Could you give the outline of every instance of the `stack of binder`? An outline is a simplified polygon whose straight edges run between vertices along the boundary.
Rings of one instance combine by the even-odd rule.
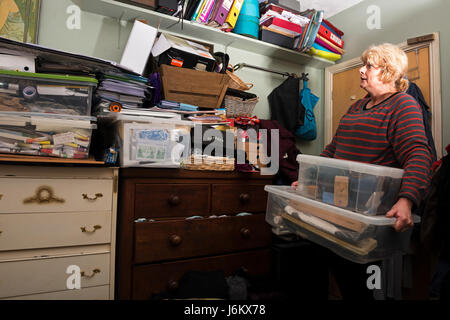
[[[225,31],[230,31],[234,28],[244,1],[245,0],[189,0],[184,14],[184,18],[195,22],[223,29]]]
[[[339,60],[345,52],[343,48],[344,44],[342,37],[344,33],[333,25],[327,20],[323,19],[319,27],[318,32],[315,39],[312,47],[309,52],[310,54],[318,56],[333,61]]]

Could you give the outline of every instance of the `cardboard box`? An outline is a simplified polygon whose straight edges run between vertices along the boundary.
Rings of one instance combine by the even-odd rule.
[[[213,71],[216,63],[216,61],[206,47],[201,44],[167,34],[162,33],[152,48],[152,55],[158,59],[158,65],[166,64],[184,68],[187,68],[205,71]]]
[[[190,104],[203,108],[218,108],[220,107],[226,91],[228,87],[229,75],[212,72],[201,71],[184,68],[175,67],[163,64],[161,67],[161,76],[163,84],[164,94],[165,99],[168,100]]]

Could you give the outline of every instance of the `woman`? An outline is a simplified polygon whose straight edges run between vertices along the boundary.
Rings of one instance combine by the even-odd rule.
[[[407,55],[397,47],[391,44],[383,44],[376,46],[371,46],[362,54],[361,58],[364,65],[360,69],[360,87],[367,91],[368,95],[351,105],[347,112],[342,118],[331,143],[326,146],[321,156],[362,162],[401,168],[405,169],[401,187],[396,204],[387,212],[386,217],[396,217],[395,230],[401,232],[413,226],[413,222],[411,212],[413,208],[418,206],[424,193],[430,182],[430,169],[432,162],[431,150],[426,136],[420,107],[413,97],[403,92],[408,88],[408,81],[404,79],[408,65]],[[366,281],[367,275],[360,281]],[[359,274],[365,276],[361,269]],[[296,187],[298,182],[291,184]],[[359,288],[363,288],[362,283]]]

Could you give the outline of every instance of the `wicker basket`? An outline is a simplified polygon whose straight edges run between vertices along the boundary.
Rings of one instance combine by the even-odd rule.
[[[244,100],[237,97],[226,95],[224,99],[224,103],[226,110],[226,117],[230,118],[246,116],[248,117],[251,116],[257,102],[259,101],[257,97],[252,99]]]
[[[181,163],[182,168],[189,170],[200,170],[221,171],[234,171],[235,167],[235,161],[231,158],[210,156],[202,155],[203,156],[195,155],[191,155],[190,160],[189,158],[189,163]]]
[[[254,86],[253,85],[252,83],[246,83],[239,78],[233,71],[226,70],[226,72],[230,79],[228,85],[229,88],[237,89],[238,90],[245,91],[250,89]]]

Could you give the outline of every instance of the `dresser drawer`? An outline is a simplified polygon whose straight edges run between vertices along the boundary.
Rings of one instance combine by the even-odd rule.
[[[79,266],[82,272],[84,271],[86,275],[81,277],[81,288],[90,287],[109,284],[110,274],[110,253],[105,254],[85,255],[66,257],[51,258],[24,260],[16,261],[0,262],[0,298],[41,293],[67,290],[67,281],[71,275],[66,272],[67,268],[72,265]],[[98,273],[93,271],[98,269]]]
[[[111,211],[112,205],[112,180],[80,179],[44,179],[22,178],[0,178],[0,213],[18,213],[41,212],[71,212],[94,211]]]
[[[267,194],[264,190],[264,184],[212,184],[212,214],[223,214],[245,212],[263,212],[266,210]]]
[[[244,267],[251,276],[264,275],[268,275],[271,271],[271,254],[270,249],[264,249],[247,252],[203,258],[193,259],[167,263],[156,264],[135,266],[133,272],[133,290],[132,299],[148,299],[154,294],[160,293],[162,291],[176,290],[179,284],[178,282],[185,272],[192,270],[199,271],[213,271],[222,270],[227,277],[237,270]]]
[[[72,290],[59,291],[55,292],[37,294],[6,298],[8,300],[110,300],[110,288],[107,284],[102,286],[91,287]]]
[[[260,214],[245,216],[180,220],[149,222],[135,222],[135,263],[139,263],[191,257],[213,254],[216,254],[262,247],[269,245],[271,240],[271,233],[269,225],[265,221],[265,216]]]
[[[209,211],[209,185],[205,184],[192,184],[188,185],[176,184],[136,184],[135,197],[135,218],[148,217],[185,217],[195,215],[206,215]]]
[[[5,250],[13,250],[39,248],[84,245],[107,243],[111,241],[111,212],[93,212],[67,213],[37,213],[19,214],[15,213],[5,214],[0,214],[0,251]]]

